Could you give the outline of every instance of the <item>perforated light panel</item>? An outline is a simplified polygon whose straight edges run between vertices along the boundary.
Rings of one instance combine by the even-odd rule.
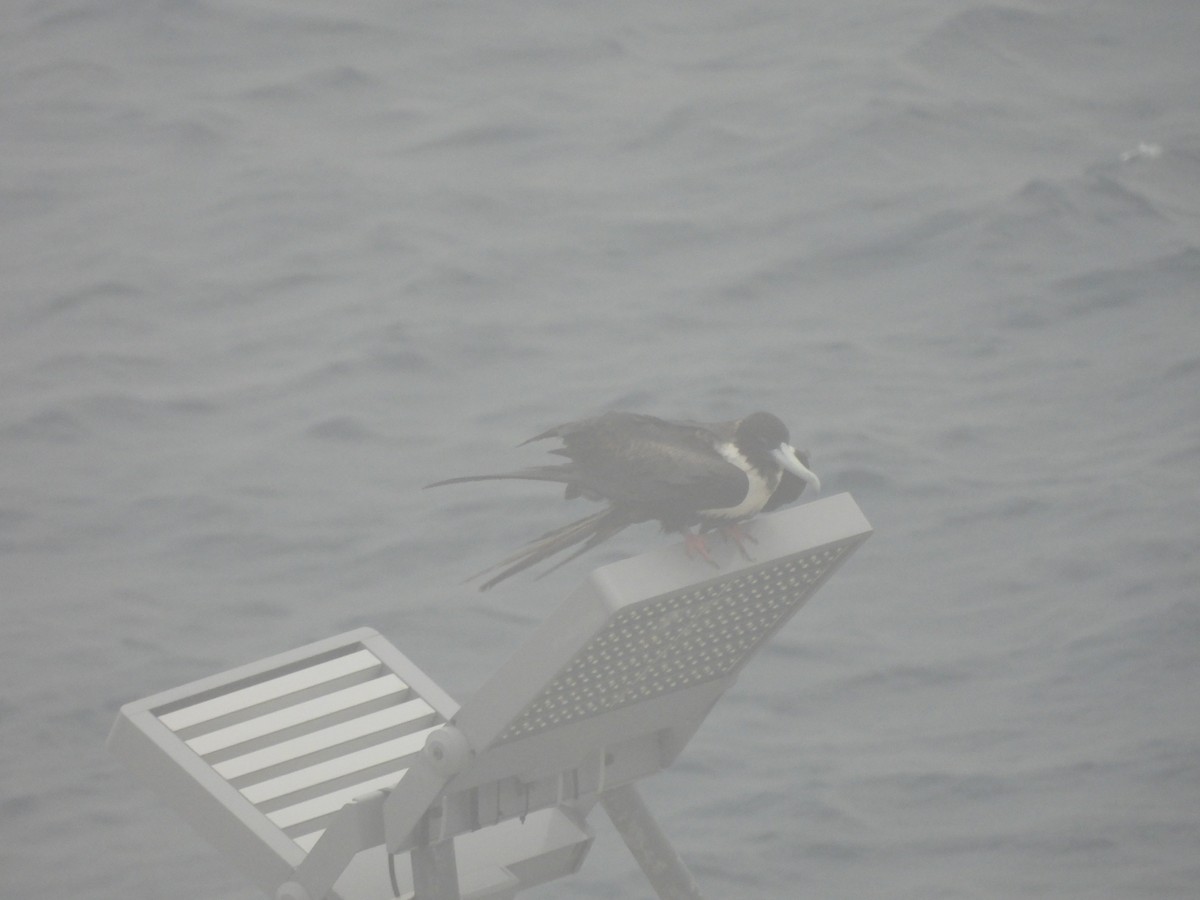
[[[860,541],[855,539],[731,574],[622,608],[570,663],[504,731],[496,743],[518,739],[735,672],[771,634],[805,602],[841,558]]]

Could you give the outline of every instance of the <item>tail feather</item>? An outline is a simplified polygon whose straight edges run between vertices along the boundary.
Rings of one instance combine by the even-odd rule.
[[[582,547],[547,570],[547,574],[631,524],[628,519],[609,508],[548,532],[525,546],[517,553],[473,575],[469,580],[490,574],[498,569],[503,569],[480,586],[480,591],[486,591],[501,581],[572,546],[582,543]]]
[[[542,578],[578,557],[589,550],[611,537],[632,523],[626,521],[620,521],[604,527],[599,527],[579,548],[550,567],[537,576],[538,579]]]
[[[564,465],[562,466],[536,466],[509,473],[463,476],[456,477],[439,481],[426,485],[425,488],[430,488],[453,484],[491,480],[523,480],[544,481],[569,484],[575,480],[575,472],[572,466]]]

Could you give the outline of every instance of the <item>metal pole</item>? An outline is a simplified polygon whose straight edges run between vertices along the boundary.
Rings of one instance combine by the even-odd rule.
[[[415,900],[461,900],[453,838],[431,844],[414,847],[411,851],[411,860]]]
[[[606,812],[657,894],[660,900],[703,900],[688,870],[651,814],[634,786],[630,783],[604,792],[601,796],[601,802]]]

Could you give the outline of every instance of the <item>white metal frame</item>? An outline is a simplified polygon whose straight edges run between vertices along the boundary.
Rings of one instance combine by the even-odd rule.
[[[872,530],[851,497],[844,494],[757,518],[752,524],[754,561],[743,559],[733,547],[716,547],[719,571],[671,546],[597,569],[461,709],[393,645],[369,628],[351,632],[124,706],[109,741],[115,751],[159,788],[203,834],[279,900],[373,900],[399,895],[425,900],[506,900],[524,888],[577,871],[591,844],[585,816],[601,802],[661,898],[699,898],[695,884],[636,793],[636,781],[669,766],[759,647],[795,613]]]

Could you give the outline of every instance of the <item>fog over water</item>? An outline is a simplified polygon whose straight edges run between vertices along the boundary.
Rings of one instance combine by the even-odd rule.
[[[103,747],[122,703],[364,624],[377,628],[462,702],[594,566],[677,540],[640,525],[540,581],[522,574],[483,595],[462,580],[545,531],[596,508],[545,485],[494,483],[421,491],[432,480],[543,462],[544,446],[516,444],[556,423],[612,408],[712,421],[770,409],[786,421],[830,494],[851,491],[877,532],[745,671],[671,770],[643,784],[647,801],[711,898],[1112,898],[1193,898],[1200,876],[1200,338],[1200,6],[1191,0],[646,3],[207,0],[15,0],[0,11],[0,610],[0,892],[4,897],[241,900],[262,896]],[[577,877],[523,894],[535,900],[649,898],[645,880],[598,809],[595,847]]]

